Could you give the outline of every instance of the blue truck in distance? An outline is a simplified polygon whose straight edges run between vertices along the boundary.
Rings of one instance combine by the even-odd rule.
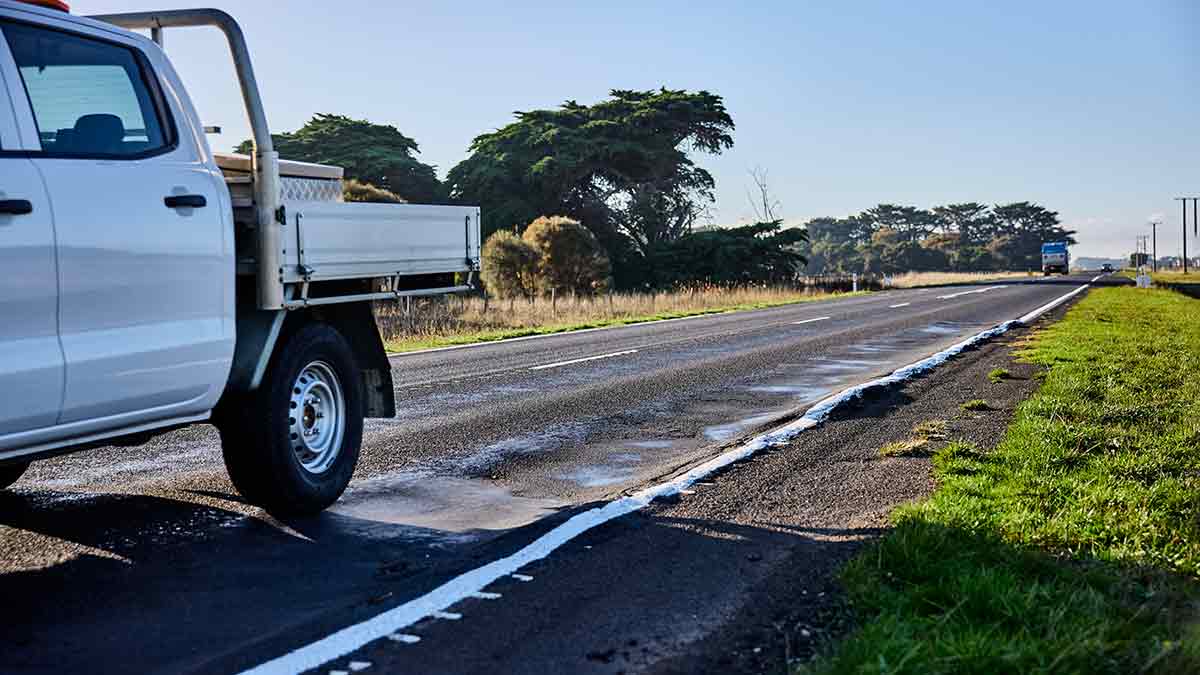
[[[1067,242],[1047,242],[1042,244],[1042,267],[1044,275],[1048,276],[1053,273],[1068,274],[1070,261]]]

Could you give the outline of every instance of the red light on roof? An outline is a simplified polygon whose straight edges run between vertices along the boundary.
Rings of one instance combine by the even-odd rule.
[[[26,4],[55,9],[66,12],[70,12],[70,8],[68,4],[62,0],[21,0]]]

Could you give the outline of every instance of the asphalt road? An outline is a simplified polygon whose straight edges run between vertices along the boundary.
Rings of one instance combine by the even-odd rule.
[[[206,425],[178,431],[138,448],[106,448],[38,463],[10,494],[0,495],[0,594],[9,620],[0,638],[0,670],[7,672],[237,672],[422,594],[463,572],[507,554],[577,511],[693,465],[833,391],[875,377],[1040,306],[1091,280],[1091,276],[890,292],[846,299],[397,356],[393,360],[399,412],[395,419],[369,422],[358,475],[342,502],[320,517],[282,523],[241,502],[224,475],[215,432]],[[482,672],[498,662],[479,652],[487,642],[467,640],[422,670]],[[563,636],[507,624],[494,630],[548,653]],[[567,599],[543,586],[530,605],[552,617]],[[656,606],[674,611],[703,597],[656,596]],[[582,663],[611,671],[603,653]]]

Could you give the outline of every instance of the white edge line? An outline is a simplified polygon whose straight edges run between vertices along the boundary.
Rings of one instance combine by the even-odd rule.
[[[824,316],[826,317],[822,317],[793,322],[794,325],[802,325],[817,322],[823,321],[832,319],[828,316]]]
[[[1043,314],[1068,301],[1091,286],[1087,284],[1021,317],[975,335],[931,356],[896,370],[888,375],[844,390],[813,405],[799,418],[779,428],[753,438],[738,446],[667,481],[575,515],[508,557],[496,560],[452,579],[428,593],[362,622],[342,629],[312,643],[245,671],[240,675],[291,675],[314,669],[351,653],[369,643],[386,637],[449,608],[466,598],[477,597],[486,587],[532,563],[543,559],[574,538],[602,524],[645,508],[655,499],[676,494],[725,467],[748,458],[762,450],[784,444],[803,432],[818,426],[836,409],[857,399],[867,390],[894,385],[927,372],[966,350],[986,342],[1018,326],[1028,324]]]
[[[548,364],[536,366],[529,368],[530,371],[537,371],[556,368],[571,365],[622,356],[636,354],[640,350],[634,349],[599,355],[580,358]]]

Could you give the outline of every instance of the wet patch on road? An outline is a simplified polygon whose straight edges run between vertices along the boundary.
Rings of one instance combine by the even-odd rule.
[[[495,533],[517,528],[554,513],[567,504],[553,499],[522,497],[491,481],[406,472],[362,481],[351,488],[328,513],[346,518],[346,525],[372,536],[419,539],[442,545],[461,544],[480,539],[488,532]]]

